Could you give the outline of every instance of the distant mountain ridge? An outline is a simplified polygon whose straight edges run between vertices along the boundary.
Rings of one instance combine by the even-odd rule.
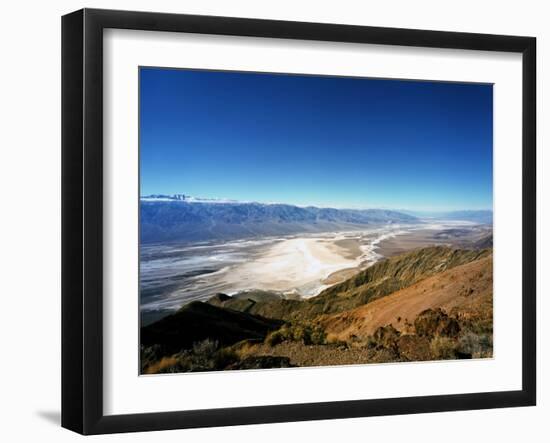
[[[250,203],[248,202],[241,202],[237,200],[226,199],[210,198],[205,198],[195,197],[183,194],[153,194],[149,195],[140,197],[140,201],[155,202],[177,202],[200,203]]]
[[[171,196],[165,195],[143,196],[140,200],[140,234],[142,243],[149,243],[167,241],[194,241],[221,240],[313,232],[323,232],[334,230],[356,229],[369,225],[376,225],[392,223],[415,223],[419,221],[415,216],[392,210],[378,209],[342,209],[296,206],[287,204],[273,203],[241,202],[229,200],[215,200],[199,199],[180,194]]]
[[[487,224],[493,224],[493,210],[464,210],[462,211],[454,211],[443,214],[441,218],[446,219],[459,220],[470,221],[478,223]]]
[[[439,220],[444,220],[467,221],[482,224],[493,224],[493,210],[466,210],[444,211],[415,211],[403,210],[404,213],[421,218],[431,218]]]

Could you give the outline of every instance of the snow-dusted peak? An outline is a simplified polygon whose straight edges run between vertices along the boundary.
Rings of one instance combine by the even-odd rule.
[[[153,195],[143,196],[139,200],[146,202],[173,202],[200,203],[251,203],[249,202],[244,202],[235,200],[227,199],[203,198],[190,196],[183,194],[163,195],[165,194],[151,194]]]

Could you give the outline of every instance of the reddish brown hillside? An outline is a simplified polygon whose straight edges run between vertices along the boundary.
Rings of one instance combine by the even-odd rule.
[[[373,334],[377,328],[391,324],[399,331],[407,332],[408,324],[412,323],[419,313],[427,309],[441,308],[448,312],[459,316],[470,317],[481,313],[485,316],[492,316],[492,295],[493,291],[492,278],[492,255],[442,272],[427,278],[385,297],[376,300],[360,307],[337,314],[320,316],[318,321],[328,334],[329,338],[345,341],[355,337],[366,337]]]

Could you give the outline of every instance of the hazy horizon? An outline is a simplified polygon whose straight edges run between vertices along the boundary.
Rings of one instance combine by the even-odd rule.
[[[182,192],[169,193],[165,192],[140,195],[140,199],[150,198],[153,196],[163,196],[172,197],[178,195],[184,195],[188,198],[193,199],[189,202],[193,202],[196,200],[200,202],[210,202],[215,203],[219,202],[230,203],[253,203],[269,205],[290,205],[300,207],[313,207],[331,209],[337,209],[346,210],[344,209],[357,210],[376,209],[408,212],[423,213],[451,212],[472,211],[493,211],[493,208],[487,208],[483,207],[479,208],[466,207],[452,208],[416,208],[362,205],[352,206],[343,206],[336,203],[332,204],[328,203],[318,204],[314,203],[300,204],[283,201],[242,200],[235,199],[230,197],[222,196],[189,195]]]

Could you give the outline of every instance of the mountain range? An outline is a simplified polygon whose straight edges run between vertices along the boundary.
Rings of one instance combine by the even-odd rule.
[[[243,202],[228,200],[200,199],[180,194],[175,195],[151,195],[140,198],[140,234],[142,243],[181,241],[194,241],[223,240],[262,236],[287,235],[296,233],[319,232],[362,228],[366,225],[377,225],[393,223],[416,223],[420,220],[412,215],[397,211],[382,209],[347,209],[321,208],[313,206],[303,207],[288,204],[274,203]]]
[[[428,219],[466,221],[482,224],[493,224],[493,210],[466,210],[444,211],[439,211],[435,212],[431,211],[409,211],[405,210],[402,212],[419,218]]]

